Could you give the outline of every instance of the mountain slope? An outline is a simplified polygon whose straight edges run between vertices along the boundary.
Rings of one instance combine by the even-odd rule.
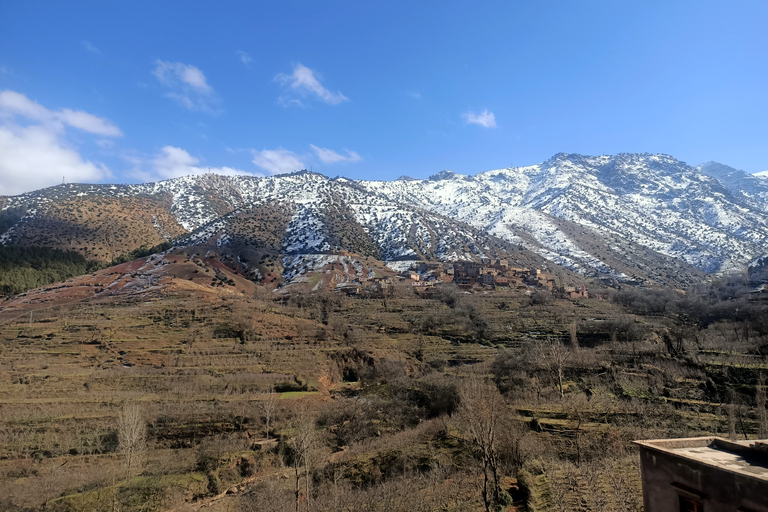
[[[268,177],[198,175],[140,185],[63,185],[0,200],[0,240],[5,244],[36,245],[75,250],[89,258],[105,261],[142,245],[151,246],[175,238],[177,245],[216,247],[255,275],[267,273],[293,275],[295,264],[308,255],[321,255],[342,251],[389,262],[396,269],[418,259],[447,261],[511,255],[530,264],[537,256],[584,275],[614,281],[682,286],[703,279],[705,274],[741,270],[764,253],[768,238],[767,181],[718,164],[704,164],[697,169],[666,155],[630,154],[595,156],[560,154],[538,165],[497,170],[466,176],[445,171],[423,180],[409,178],[386,182],[334,179],[308,172]]]
[[[133,196],[120,198],[115,197],[86,196],[43,203],[27,214],[2,235],[2,242],[7,245],[40,246],[75,251],[91,260],[108,262],[143,245],[152,247],[181,235],[185,231],[167,209],[167,202],[162,196],[156,197]]]
[[[205,225],[177,241],[181,245],[200,245],[228,253],[240,262],[245,258],[258,276],[273,271],[280,265],[270,264],[283,255],[283,271],[292,276],[297,268],[305,266],[306,256],[337,253],[341,250],[366,258],[388,261],[393,268],[406,268],[417,260],[478,260],[482,258],[508,258],[512,256],[530,263],[531,255],[522,253],[513,244],[465,224],[433,213],[373,196],[345,180],[331,180],[321,175],[306,173],[268,182],[272,191],[259,194],[248,204]],[[253,218],[267,216],[272,220],[266,223],[255,222]]]
[[[696,167],[701,173],[714,178],[721,182],[729,191],[754,208],[760,210],[765,213],[768,213],[768,180],[758,174],[752,175],[743,171],[715,162],[707,162]]]
[[[612,236],[626,244],[634,244],[684,262],[705,272],[714,273],[739,269],[761,252],[768,237],[768,223],[764,212],[734,195],[715,179],[701,174],[696,169],[665,155],[626,155],[593,157],[559,154],[541,165],[484,172],[473,177],[442,173],[425,180],[402,182],[365,182],[360,184],[371,191],[398,201],[407,201],[457,219],[513,241],[520,239],[520,231],[529,235],[524,245],[577,271],[617,274],[606,269],[601,257],[585,249],[586,241],[562,231],[554,219],[563,219],[594,230],[601,237]]]

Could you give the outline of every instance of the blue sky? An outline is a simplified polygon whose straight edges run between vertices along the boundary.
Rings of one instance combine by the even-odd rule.
[[[389,180],[405,174],[422,178],[446,168],[463,173],[542,162],[556,153],[611,154],[622,152],[665,152],[693,165],[712,159],[751,172],[768,170],[768,2],[760,1],[543,1],[431,2],[2,2],[0,15],[0,195],[67,182],[138,182],[206,171],[268,175],[304,166],[331,176]]]

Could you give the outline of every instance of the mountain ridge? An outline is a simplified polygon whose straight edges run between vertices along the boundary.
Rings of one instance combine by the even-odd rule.
[[[541,164],[484,171],[472,176],[443,171],[424,179],[381,181],[330,178],[308,170],[269,177],[198,175],[136,185],[103,185],[67,184],[0,199],[0,243],[41,244],[28,232],[68,201],[89,201],[94,211],[104,207],[100,203],[130,201],[150,205],[133,208],[143,218],[144,236],[154,242],[177,239],[177,245],[215,243],[219,247],[233,244],[228,220],[250,209],[278,208],[289,216],[278,248],[275,233],[263,235],[272,240],[271,258],[347,250],[369,257],[379,257],[397,267],[397,261],[478,259],[521,249],[582,275],[614,282],[645,282],[679,286],[701,279],[703,275],[742,271],[763,253],[768,237],[768,181],[712,162],[695,168],[664,154],[634,153],[594,156],[560,152]],[[93,245],[90,254],[106,259],[110,252]],[[245,250],[243,232],[235,245]],[[251,244],[260,245],[258,237],[250,236]]]

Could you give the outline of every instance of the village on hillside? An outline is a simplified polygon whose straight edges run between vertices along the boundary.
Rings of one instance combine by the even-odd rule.
[[[586,287],[559,286],[554,276],[539,269],[510,266],[508,260],[483,258],[481,262],[465,261],[456,261],[452,263],[428,262],[416,262],[408,269],[390,276],[359,277],[347,282],[337,284],[336,290],[353,296],[365,292],[381,293],[396,283],[408,283],[418,291],[429,289],[440,283],[453,283],[463,290],[483,289],[487,290],[504,289],[515,289],[527,292],[538,290],[545,290],[562,297],[571,299],[590,298]]]

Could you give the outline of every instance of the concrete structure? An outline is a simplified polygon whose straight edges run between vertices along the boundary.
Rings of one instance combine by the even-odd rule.
[[[716,437],[693,438],[643,441],[637,441],[640,451],[644,506],[644,512],[768,512],[768,441],[730,441]]]

